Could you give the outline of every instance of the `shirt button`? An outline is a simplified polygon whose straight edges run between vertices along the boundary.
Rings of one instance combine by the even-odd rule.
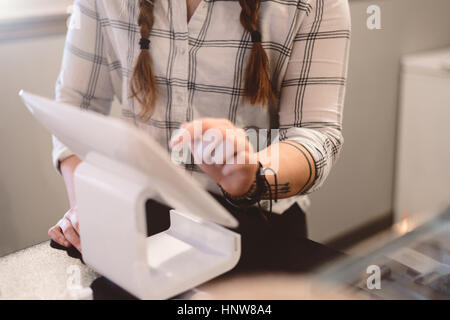
[[[180,52],[181,55],[184,55],[186,53],[186,49],[184,48],[180,48],[179,52]]]

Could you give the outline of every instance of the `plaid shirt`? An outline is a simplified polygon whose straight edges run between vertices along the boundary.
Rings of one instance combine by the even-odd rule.
[[[265,108],[252,105],[243,100],[244,90],[243,76],[252,44],[250,34],[244,30],[239,21],[241,8],[237,0],[203,0],[188,23],[186,0],[155,0],[155,21],[151,36],[151,53],[158,86],[158,98],[154,115],[149,121],[143,122],[138,117],[140,106],[130,95],[130,79],[139,50],[140,35],[137,20],[139,9],[139,0],[76,0],[71,29],[68,33],[61,73],[56,85],[56,99],[104,114],[109,113],[113,99],[117,97],[122,106],[122,118],[143,129],[167,149],[172,134],[183,122],[202,117],[227,118],[240,128],[269,128],[269,115]],[[296,141],[304,146],[314,158],[316,166],[316,180],[308,192],[314,191],[323,184],[342,147],[343,139],[341,132],[350,32],[350,18],[347,0],[262,0],[260,10],[260,28],[263,46],[268,54],[272,76],[279,100],[280,139]],[[73,154],[54,137],[54,165]],[[218,192],[214,182],[191,166],[191,173],[209,190]],[[279,206],[278,213],[292,203],[292,200]]]

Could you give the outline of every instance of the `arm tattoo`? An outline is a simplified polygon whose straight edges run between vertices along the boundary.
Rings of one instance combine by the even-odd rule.
[[[270,185],[270,189],[266,187],[266,189],[262,195],[261,195],[263,199],[270,199],[271,196],[278,195],[283,195],[291,193],[291,187],[290,182],[282,183],[280,184],[275,182],[274,184],[267,184]],[[256,182],[255,180],[247,193],[250,194],[256,191]]]
[[[288,144],[289,145],[295,148],[302,153],[308,164],[309,170],[309,176],[307,180],[303,186],[296,195],[298,195],[304,192],[305,189],[309,184],[311,180],[312,176],[312,166],[310,161],[308,157],[305,153],[296,143],[288,141],[281,141],[280,143]]]

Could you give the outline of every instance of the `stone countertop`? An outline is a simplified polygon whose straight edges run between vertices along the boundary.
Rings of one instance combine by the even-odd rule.
[[[65,251],[57,250],[51,248],[48,241],[0,258],[0,300],[19,300],[23,299],[40,300],[46,300],[61,299],[67,287],[77,281],[83,287],[88,287],[99,275],[90,268],[82,264],[80,260],[69,257]],[[177,297],[183,299],[284,299],[333,299],[356,298],[353,293],[339,291],[331,293],[322,291],[318,293],[316,289],[318,284],[312,280],[310,274],[278,273],[257,273],[253,274],[226,274]]]
[[[87,288],[98,275],[93,270],[83,264],[77,259],[69,257],[65,251],[57,250],[51,248],[48,241],[42,243],[0,258],[0,299],[30,299],[35,300],[46,299],[57,299],[63,295],[69,282],[69,285],[78,279],[80,280],[80,285]]]

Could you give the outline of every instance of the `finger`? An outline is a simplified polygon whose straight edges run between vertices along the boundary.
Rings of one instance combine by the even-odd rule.
[[[190,135],[189,131],[184,128],[176,129],[170,141],[170,147],[173,149],[183,141],[190,141],[189,135]]]
[[[217,159],[216,152],[221,150],[217,148],[223,143],[223,137],[220,131],[212,129],[205,132],[202,139],[197,141],[193,143],[193,148],[192,153],[195,159],[201,159],[200,163],[210,165],[219,164],[223,164],[223,162],[215,161],[215,156]]]
[[[245,149],[247,139],[245,133],[242,129],[232,128],[227,128],[227,124],[221,127],[214,127],[204,131],[201,139],[195,141],[194,144],[195,154],[199,157],[201,156],[207,164],[223,164],[229,158],[239,151]]]
[[[216,164],[221,165],[225,163],[233,163],[236,159],[238,164],[242,164],[246,163],[243,155],[247,152],[252,153],[253,149],[247,138],[246,132],[242,129],[236,127],[229,121],[225,119],[203,118],[182,125],[182,131],[176,134],[172,141],[173,146],[178,144],[186,146],[190,148],[196,164],[204,164],[211,165]],[[237,159],[235,155],[241,155]]]
[[[234,126],[228,119],[220,118],[200,118],[193,121],[187,123],[183,123],[180,127],[186,129],[190,130],[193,127],[198,126],[202,128],[203,130],[201,131],[206,131],[206,130],[220,126],[220,127],[229,128],[234,128]]]
[[[70,243],[64,236],[61,229],[58,225],[55,225],[48,230],[48,234],[52,240],[61,245],[65,247],[70,247],[71,244]]]
[[[183,134],[181,138],[183,143],[193,142],[193,141],[198,139],[202,137],[201,136],[203,132],[203,122],[201,120],[197,120],[184,124],[180,127],[184,130],[185,134]]]
[[[244,130],[240,129],[236,129],[232,130],[226,130],[226,137],[218,147],[213,158],[214,162],[218,163],[235,164],[246,164],[247,154],[253,154],[253,149],[251,145],[248,140]]]
[[[206,131],[212,129],[217,129],[223,131],[226,129],[231,129],[235,127],[230,121],[226,119],[208,118],[201,118],[188,123],[184,123],[181,127],[189,132],[192,141],[196,139],[201,138],[201,135]]]
[[[201,164],[203,163],[212,164],[211,156],[215,148],[223,139],[223,135],[222,133],[228,125],[223,119],[204,118],[193,121],[189,123],[185,123],[175,134],[171,141],[172,150],[176,151],[181,148],[181,146],[187,147],[191,152],[194,157],[196,164]]]
[[[60,226],[65,237],[71,244],[81,252],[80,236],[79,238],[79,236],[73,227],[69,219],[65,218],[63,218],[60,223]]]

